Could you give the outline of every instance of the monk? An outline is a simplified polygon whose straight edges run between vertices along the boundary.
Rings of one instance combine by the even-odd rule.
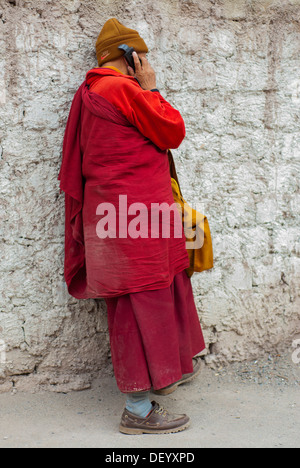
[[[77,299],[100,298],[106,300],[112,359],[117,384],[121,392],[126,395],[126,402],[120,425],[120,431],[127,434],[170,433],[186,430],[191,420],[186,414],[172,414],[150,398],[150,392],[162,395],[170,394],[180,385],[191,380],[199,373],[201,360],[195,357],[206,348],[194,300],[191,281],[187,273],[189,262],[181,218],[178,211],[172,209],[174,202],[171,184],[168,150],[178,148],[185,137],[185,125],[180,113],[166,101],[157,88],[156,74],[147,58],[148,48],[138,32],[121,24],[115,17],[106,22],[101,31],[96,44],[98,66],[89,71],[73,100],[64,139],[62,163],[59,176],[61,190],[65,191],[65,277],[69,293]],[[135,48],[133,55],[135,70],[129,65],[120,44]],[[149,222],[154,219],[159,220],[153,228]],[[178,219],[182,230],[178,236]],[[166,226],[168,235],[162,234]]]

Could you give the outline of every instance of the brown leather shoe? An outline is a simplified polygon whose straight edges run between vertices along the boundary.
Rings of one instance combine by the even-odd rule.
[[[181,385],[189,382],[193,380],[198,376],[201,371],[202,367],[202,362],[201,358],[197,357],[196,356],[193,360],[194,365],[194,369],[193,373],[188,374],[184,374],[180,380],[168,386],[161,389],[155,390],[153,390],[153,393],[159,395],[168,395],[172,393]]]
[[[177,415],[171,414],[157,403],[152,401],[153,408],[146,418],[139,417],[131,413],[126,409],[124,410],[119,429],[121,433],[133,435],[146,434],[164,434],[180,432],[188,428],[190,421],[189,417],[183,414]]]

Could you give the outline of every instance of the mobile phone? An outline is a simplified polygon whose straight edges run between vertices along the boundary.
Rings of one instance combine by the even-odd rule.
[[[134,72],[135,70],[135,65],[134,60],[132,55],[135,50],[133,47],[130,47],[124,43],[117,48],[124,51],[124,57],[129,65],[133,68]],[[139,59],[141,64],[142,65],[141,59]]]

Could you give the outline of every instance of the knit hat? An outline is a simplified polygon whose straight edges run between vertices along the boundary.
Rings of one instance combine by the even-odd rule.
[[[109,61],[114,60],[124,55],[124,52],[117,47],[120,45],[125,44],[133,48],[140,53],[148,53],[148,48],[143,39],[142,39],[137,31],[128,28],[121,24],[116,18],[112,18],[105,23],[100,33],[96,43],[96,49],[98,64],[100,66]]]

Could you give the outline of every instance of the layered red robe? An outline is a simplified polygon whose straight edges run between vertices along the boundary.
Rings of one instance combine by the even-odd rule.
[[[74,98],[65,134],[62,165],[59,177],[65,196],[66,219],[65,228],[65,276],[70,294],[78,298],[105,298],[107,307],[112,359],[118,387],[123,393],[162,388],[180,379],[182,375],[193,371],[192,357],[205,349],[205,344],[194,300],[191,282],[184,270],[190,265],[183,230],[181,238],[130,238],[115,238],[99,239],[96,234],[96,227],[100,217],[96,213],[97,205],[104,202],[113,203],[118,209],[118,194],[126,194],[129,203],[142,202],[149,208],[152,202],[173,204],[167,149],[178,147],[185,135],[184,123],[180,114],[157,92],[143,91],[136,80],[117,71],[103,68],[91,70]]]
[[[170,238],[151,237],[151,203],[174,205],[167,150],[179,146],[185,135],[184,122],[179,112],[175,109],[157,92],[143,90],[135,79],[108,68],[98,68],[90,71],[74,98],[70,112],[64,139],[63,158],[59,177],[61,190],[65,192],[65,277],[69,292],[75,298],[108,298],[134,292],[162,289],[170,286],[176,274],[189,267],[189,263],[183,228],[181,238],[175,237],[174,228],[176,213],[170,217]],[[134,203],[141,203],[147,207],[149,214],[149,236],[144,238],[120,237],[118,232],[117,237],[98,238],[97,225],[102,216],[97,213],[97,207],[103,203],[112,204],[116,210],[116,220],[119,220],[119,195],[126,195],[128,207]],[[127,227],[136,216],[137,212],[126,219]]]

